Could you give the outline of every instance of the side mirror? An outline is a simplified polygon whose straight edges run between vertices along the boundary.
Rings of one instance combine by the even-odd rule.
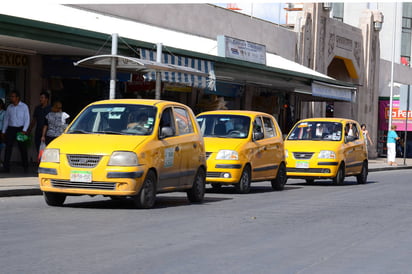
[[[159,139],[163,139],[171,136],[174,136],[174,132],[172,128],[170,127],[162,127],[161,130],[159,137]]]
[[[253,132],[253,140],[259,140],[264,138],[264,134],[261,132]]]

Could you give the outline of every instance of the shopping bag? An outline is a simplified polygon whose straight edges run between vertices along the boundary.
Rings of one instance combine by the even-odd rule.
[[[38,162],[40,162],[42,157],[42,155],[46,146],[45,142],[43,141],[41,141],[41,143],[39,147]]]

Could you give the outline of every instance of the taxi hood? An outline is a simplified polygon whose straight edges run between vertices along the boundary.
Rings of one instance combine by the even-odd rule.
[[[46,148],[58,148],[62,154],[89,154],[110,155],[114,151],[132,151],[146,140],[152,136],[121,135],[103,134],[63,134],[52,141]]]
[[[237,150],[241,145],[246,143],[250,139],[230,138],[209,137],[204,137],[205,149],[208,152],[218,152],[218,151],[223,149],[232,150]]]
[[[309,152],[314,152],[324,150],[328,150],[337,151],[337,149],[343,144],[339,141],[322,141],[302,140],[284,140],[284,148],[290,151]]]

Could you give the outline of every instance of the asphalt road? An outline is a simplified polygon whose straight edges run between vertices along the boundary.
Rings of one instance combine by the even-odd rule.
[[[159,194],[155,208],[148,210],[134,210],[130,202],[112,201],[102,197],[69,197],[62,209],[46,206],[41,196],[11,197],[0,198],[0,273],[145,273],[309,273],[411,273],[412,219],[412,186],[410,170],[400,170],[396,172],[370,172],[368,184],[358,185],[354,177],[347,177],[344,185],[337,186],[328,181],[320,181],[309,185],[300,180],[289,180],[283,192],[272,192],[269,182],[252,185],[252,193],[244,195],[236,194],[233,188],[224,188],[219,193],[208,189],[204,205],[188,204],[185,193]]]

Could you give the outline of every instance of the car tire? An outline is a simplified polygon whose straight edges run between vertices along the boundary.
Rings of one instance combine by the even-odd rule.
[[[243,170],[239,181],[236,185],[236,189],[239,194],[246,194],[250,192],[251,180],[251,169],[249,165],[246,165]]]
[[[368,169],[368,165],[367,161],[364,161],[362,165],[362,168],[361,173],[356,176],[358,185],[359,184],[365,184],[367,183]]]
[[[66,195],[61,193],[49,192],[43,192],[45,201],[49,206],[61,206],[64,204],[66,197]]]
[[[309,184],[313,184],[314,183],[314,179],[305,179],[306,183]]]
[[[341,164],[335,177],[334,179],[333,177],[333,182],[338,185],[339,185],[343,184],[345,177],[345,171],[344,166],[345,165]]]
[[[282,191],[287,181],[287,177],[286,168],[284,164],[285,163],[281,163],[278,170],[277,176],[275,179],[271,180],[272,189],[278,191]]]
[[[203,168],[199,168],[194,179],[194,181],[191,189],[187,190],[187,196],[190,202],[195,203],[199,203],[203,202],[204,197],[205,193],[205,188],[206,174],[204,169]]]
[[[155,203],[156,197],[156,176],[154,172],[150,170],[147,174],[139,193],[135,196],[133,198],[134,204],[136,208],[143,209],[148,209],[153,207]]]

